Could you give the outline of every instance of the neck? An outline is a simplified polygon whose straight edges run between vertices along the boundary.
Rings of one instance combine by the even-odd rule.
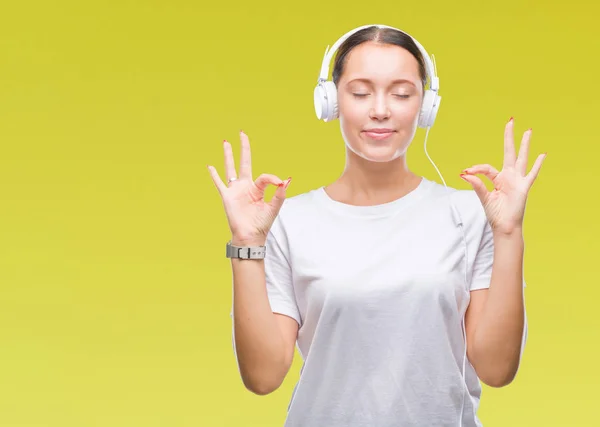
[[[406,153],[391,162],[372,162],[364,159],[347,149],[346,166],[340,178],[326,188],[328,195],[335,200],[352,205],[365,206],[376,205],[390,202],[400,198],[415,189],[421,183],[421,178],[408,169],[406,161]]]

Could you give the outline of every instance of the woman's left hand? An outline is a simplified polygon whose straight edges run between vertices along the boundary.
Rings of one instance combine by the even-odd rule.
[[[514,121],[512,117],[505,126],[504,141],[504,160],[503,167],[500,172],[490,165],[486,164],[476,165],[464,170],[460,177],[470,183],[482,203],[490,225],[495,233],[509,234],[522,229],[525,207],[528,194],[540,170],[547,153],[538,156],[530,172],[527,172],[529,146],[532,130],[528,130],[524,133],[517,158],[515,158],[515,150],[513,132]],[[494,186],[494,191],[488,191],[481,179],[475,176],[480,173],[491,180]]]

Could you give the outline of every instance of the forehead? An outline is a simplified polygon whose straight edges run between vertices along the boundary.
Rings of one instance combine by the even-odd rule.
[[[387,81],[397,79],[408,79],[416,84],[420,82],[419,65],[417,59],[407,50],[399,46],[386,44],[382,44],[371,42],[366,42],[357,46],[351,50],[346,58],[342,79],[348,81],[358,78],[362,78],[377,81]]]

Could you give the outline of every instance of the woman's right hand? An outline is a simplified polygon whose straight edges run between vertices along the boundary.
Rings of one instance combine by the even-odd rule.
[[[215,185],[221,196],[232,235],[232,244],[239,246],[255,246],[264,245],[269,231],[285,199],[286,189],[290,182],[291,177],[284,181],[274,175],[268,174],[262,174],[254,181],[252,177],[251,156],[250,144],[248,137],[244,132],[240,131],[241,153],[239,176],[236,172],[231,144],[225,140],[223,144],[225,160],[225,172],[228,185],[223,182],[214,166],[207,166]],[[270,202],[265,202],[265,190],[270,184],[278,187]]]

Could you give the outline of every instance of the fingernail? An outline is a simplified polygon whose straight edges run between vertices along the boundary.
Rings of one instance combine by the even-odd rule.
[[[461,174],[461,175],[465,175],[469,173],[467,170],[468,169],[466,169],[462,171]]]
[[[460,177],[464,180],[468,182],[465,178],[464,178],[466,174],[460,174]]]
[[[513,121],[514,118],[512,117],[510,117],[509,122]]]
[[[288,189],[286,188],[288,187],[290,183],[292,178],[290,177],[289,177],[286,182],[284,186],[284,189]]]
[[[222,141],[225,143],[228,141],[225,139]]]
[[[244,131],[242,130],[240,130],[240,134],[244,134],[245,135]]]

